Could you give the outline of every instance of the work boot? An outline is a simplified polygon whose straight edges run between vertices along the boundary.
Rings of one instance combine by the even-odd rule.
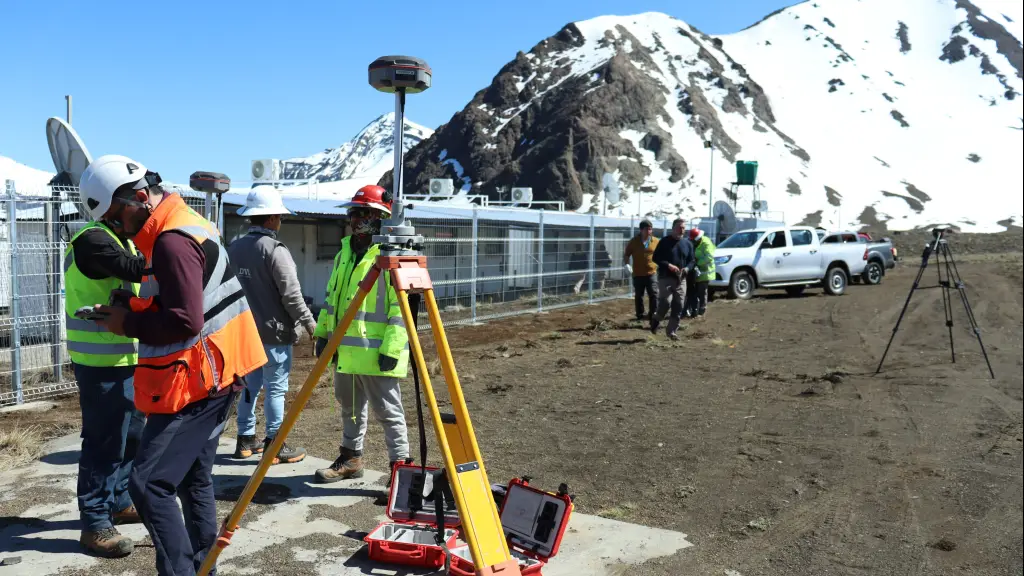
[[[236,445],[236,449],[233,457],[237,459],[243,459],[248,458],[254,454],[262,453],[265,447],[256,440],[255,434],[253,435],[241,435],[237,436]]]
[[[305,458],[306,454],[305,450],[300,447],[289,447],[286,442],[283,442],[281,448],[276,456],[273,460],[272,464],[287,463],[296,463],[301,461]],[[274,438],[265,438],[261,452],[266,453],[269,449],[271,443],[273,442]]]
[[[330,483],[346,479],[357,478],[361,478],[363,474],[362,452],[341,447],[339,457],[327,468],[317,470],[315,474],[315,480],[320,483]]]
[[[113,514],[113,523],[116,525],[140,523],[141,519],[135,506],[131,504],[131,506]]]
[[[131,539],[120,534],[113,526],[93,532],[87,531],[83,531],[80,538],[80,543],[88,550],[95,555],[107,558],[117,558],[127,556],[133,551],[134,545]]]
[[[387,480],[384,488],[390,488],[394,474],[394,471],[397,465],[401,463],[408,465],[413,463],[415,461],[411,458],[407,458],[403,461],[391,461],[389,464],[389,472]]]

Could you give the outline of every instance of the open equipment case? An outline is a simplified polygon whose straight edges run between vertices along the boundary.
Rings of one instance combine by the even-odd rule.
[[[501,505],[500,517],[512,557],[518,560],[522,576],[539,576],[543,567],[549,559],[557,554],[574,506],[571,495],[567,494],[567,488],[563,483],[556,494],[529,485],[529,478],[516,478],[509,483]],[[476,571],[468,545],[461,545],[451,549],[450,576],[476,576]]]
[[[421,474],[425,468],[415,464],[398,464],[393,471],[386,514],[392,522],[383,522],[363,538],[367,544],[369,558],[378,562],[428,568],[441,568],[445,565],[446,551],[456,545],[460,517],[454,500],[446,483],[436,482],[437,477],[444,471],[435,467],[425,467],[426,475]],[[436,543],[438,519],[433,494],[435,483],[442,484],[444,523],[444,548]]]

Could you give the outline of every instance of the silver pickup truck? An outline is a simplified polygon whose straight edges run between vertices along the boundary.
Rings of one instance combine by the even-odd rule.
[[[731,297],[749,299],[756,288],[784,289],[790,295],[800,295],[808,286],[820,286],[830,295],[844,294],[850,277],[863,275],[868,261],[868,252],[864,245],[839,243],[823,244],[813,228],[796,226],[766,228],[737,232],[718,245],[715,252],[716,278],[708,284],[713,289],[726,289]]]
[[[855,283],[862,282],[869,285],[879,285],[887,271],[893,269],[896,264],[896,249],[888,238],[883,238],[879,241],[875,241],[865,234],[852,231],[826,232],[819,229],[817,233],[822,244],[858,244],[864,246],[868,252],[868,261],[863,273],[858,276],[851,277],[851,281]]]

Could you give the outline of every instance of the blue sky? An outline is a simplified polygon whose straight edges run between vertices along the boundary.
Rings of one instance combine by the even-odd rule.
[[[408,53],[426,59],[433,69],[433,88],[408,100],[406,118],[434,129],[449,120],[520,50],[526,51],[568,23],[601,15],[659,11],[681,19],[710,34],[734,33],[788,3],[780,0],[589,0],[521,0],[517,2],[292,2],[181,1],[177,2],[0,2],[1,44],[0,55],[0,154],[40,169],[53,170],[45,138],[45,120],[51,116],[65,116],[64,94],[73,94],[73,124],[94,157],[110,152],[132,156],[170,180],[182,182],[195,170],[222,171],[238,182],[248,180],[251,159],[302,157],[345,142],[378,115],[393,110],[393,98],[368,86],[366,68],[377,56]]]

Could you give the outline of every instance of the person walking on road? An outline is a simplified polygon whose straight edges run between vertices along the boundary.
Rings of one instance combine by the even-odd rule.
[[[685,276],[695,265],[693,246],[684,235],[684,221],[678,218],[673,221],[671,233],[660,241],[654,253],[653,258],[658,267],[658,284],[659,302],[658,309],[651,321],[651,333],[656,334],[659,326],[669,312],[671,305],[671,315],[665,330],[668,338],[677,339],[676,333],[683,310],[685,298]]]
[[[235,266],[239,281],[251,306],[268,361],[264,366],[246,376],[246,389],[241,393],[237,408],[237,437],[234,458],[245,459],[256,453],[263,453],[274,439],[283,420],[294,346],[298,343],[301,329],[305,331],[312,341],[316,323],[303,298],[294,261],[286,245],[276,238],[284,215],[290,213],[285,207],[277,190],[270,186],[257,186],[249,192],[245,205],[236,212],[252,222],[248,234],[234,241],[228,249],[230,260]],[[299,462],[306,456],[305,449],[284,444],[274,459],[273,464]],[[262,388],[264,394],[265,437],[262,443],[256,441],[256,401]]]
[[[706,311],[709,282],[715,277],[715,264],[714,257],[715,247],[712,241],[699,228],[694,228],[689,231],[689,239],[694,246],[695,266],[689,273],[693,280],[692,287],[688,287],[685,315],[691,317],[703,316]]]
[[[139,339],[139,362],[134,375],[135,407],[148,415],[129,481],[129,493],[153,541],[157,575],[193,575],[217,539],[218,529],[212,472],[217,447],[237,392],[244,387],[244,377],[268,362],[249,305],[215,226],[189,207],[178,194],[161,189],[159,177],[138,162],[122,157],[102,156],[88,167],[98,182],[90,199],[99,203],[98,211],[111,209],[152,267],[137,297],[132,299],[129,307],[96,305],[95,310],[106,317],[96,321],[112,333]]]
[[[396,294],[389,273],[382,273],[370,290],[336,351],[335,395],[341,406],[343,433],[339,456],[329,467],[315,471],[315,481],[323,483],[362,477],[364,472],[362,453],[367,424],[367,404],[383,427],[391,467],[409,461],[408,435],[399,379],[407,375],[409,360],[408,336]],[[342,241],[327,288],[325,308],[321,311],[315,331],[315,355],[320,356],[358,289],[358,285],[372,268],[381,248],[371,240],[373,236],[380,233],[381,219],[391,213],[391,202],[384,199],[385,189],[368,184],[358,191],[352,200],[340,206],[347,208],[352,233]]]
[[[72,237],[64,258],[66,345],[73,364],[82,415],[82,443],[78,467],[77,498],[82,528],[80,543],[90,552],[101,557],[119,557],[129,555],[135,546],[132,540],[118,532],[116,525],[140,522],[139,516],[128,492],[128,483],[132,465],[146,418],[134,405],[133,375],[138,361],[137,339],[111,333],[92,320],[76,318],[75,311],[123,295],[138,296],[147,260],[125,236],[123,227],[109,203],[96,199],[104,196],[101,179],[87,170],[80,182],[83,203],[91,222]]]
[[[658,245],[658,239],[653,236],[653,227],[651,222],[646,219],[640,222],[639,233],[627,243],[624,253],[623,263],[628,266],[632,259],[632,278],[634,293],[636,320],[652,319],[656,311],[658,299],[658,286],[656,275],[658,267],[654,261],[654,253]],[[649,314],[645,315],[644,296],[648,298]]]

